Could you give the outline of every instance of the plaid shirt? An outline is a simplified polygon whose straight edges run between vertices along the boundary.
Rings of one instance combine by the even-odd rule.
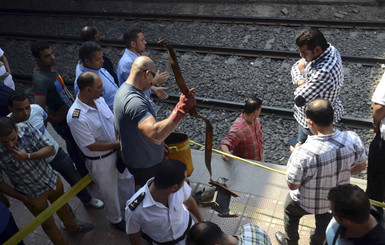
[[[367,156],[365,147],[358,135],[352,131],[342,132],[336,129],[333,134],[320,136],[315,135],[309,136],[305,143],[293,152],[288,161],[286,174],[286,178],[289,183],[296,185],[300,185],[299,189],[290,192],[291,198],[295,201],[299,202],[299,204],[305,211],[315,214],[320,214],[328,212],[330,208],[330,203],[327,199],[327,195],[330,189],[336,186],[350,182],[350,170],[353,166],[366,160]]]
[[[257,118],[254,125],[246,120],[245,119],[242,113],[235,121],[231,126],[228,135],[222,140],[221,145],[226,145],[230,151],[235,155],[243,158],[261,161],[261,157],[263,156],[263,149],[262,130],[259,118]]]
[[[56,189],[56,184],[57,176],[54,172],[49,164],[44,160],[32,160],[18,161],[13,159],[10,151],[0,142],[0,169],[4,171],[9,177],[16,190],[21,193],[26,195],[31,198],[35,198],[46,191],[50,188]],[[28,123],[18,123],[18,132],[17,147],[24,150],[28,153],[35,152],[44,147],[52,145],[40,132],[40,131]],[[0,183],[4,182],[2,175],[0,172]]]
[[[257,226],[252,224],[245,224],[240,228],[234,236],[238,239],[237,244],[238,245],[271,245],[270,239],[269,238],[265,231]]]
[[[306,102],[304,106],[300,107],[296,105],[294,107],[294,116],[298,123],[304,128],[308,128],[307,121],[306,123],[305,109],[308,103],[317,98],[323,99],[331,102],[334,110],[334,122],[338,122],[341,118],[343,113],[343,106],[339,96],[344,80],[342,63],[340,54],[336,48],[329,43],[329,48],[324,51],[318,58],[311,62],[306,63],[305,72],[305,78],[298,68],[298,64],[302,59],[296,62],[292,67],[291,73],[293,85],[297,85],[298,80],[305,79],[305,84],[301,87],[297,87],[294,93],[294,97],[296,98],[300,96],[304,98]]]

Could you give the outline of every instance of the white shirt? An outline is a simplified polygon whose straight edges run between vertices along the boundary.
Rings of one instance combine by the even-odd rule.
[[[375,103],[385,106],[385,72],[381,80],[378,85],[373,95],[372,100]],[[379,126],[379,129],[381,133],[381,137],[384,141],[385,139],[385,118],[383,118]]]
[[[15,90],[15,85],[11,74],[9,74],[5,79],[3,82],[4,84],[14,90]],[[4,75],[7,72],[6,69],[5,65],[0,61],[0,76]],[[0,56],[1,58],[4,54],[4,51],[0,48]]]
[[[181,189],[176,192],[171,194],[168,201],[169,207],[167,207],[153,199],[148,187],[150,183],[155,179],[153,177],[147,181],[146,185],[139,189],[131,199],[127,201],[125,219],[126,217],[126,232],[129,234],[133,234],[138,232],[141,230],[148,235],[154,240],[160,242],[165,242],[177,239],[182,236],[187,228],[189,219],[189,212],[183,204],[191,195],[191,187],[185,183]],[[143,192],[146,194],[142,202],[132,211],[128,206]],[[185,245],[185,240],[183,240],[176,244]]]
[[[86,147],[96,142],[115,142],[116,138],[114,126],[114,116],[102,96],[94,101],[96,105],[97,109],[94,108],[80,101],[78,96],[70,108],[67,114],[67,122],[70,128],[75,141],[81,150],[86,156],[93,157],[97,157],[106,154],[112,150],[102,151],[91,151]]]

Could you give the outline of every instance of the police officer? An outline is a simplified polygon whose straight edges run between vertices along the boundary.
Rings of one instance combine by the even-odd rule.
[[[132,176],[126,168],[120,174],[116,166],[117,154],[120,147],[120,142],[116,137],[114,125],[114,116],[112,112],[101,95],[104,89],[102,80],[97,74],[90,72],[84,72],[79,77],[77,81],[80,91],[75,101],[68,111],[67,117],[67,121],[74,139],[86,158],[86,165],[92,178],[98,185],[104,200],[107,213],[107,219],[120,230],[125,231],[125,222],[122,218],[119,199],[119,194],[125,203],[134,193],[134,181]]]

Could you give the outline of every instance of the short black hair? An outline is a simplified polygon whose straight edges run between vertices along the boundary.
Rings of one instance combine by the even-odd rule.
[[[330,102],[322,99],[316,99],[309,103],[305,110],[306,117],[310,119],[317,125],[325,127],[330,126],[333,122],[334,113],[333,108]],[[326,103],[315,103],[318,102],[322,101]]]
[[[310,28],[310,29],[305,30],[297,37],[296,42],[297,46],[300,47],[307,45],[308,50],[314,50],[315,46],[320,46],[322,50],[323,51],[324,51],[328,48],[328,44],[324,36],[318,29],[314,28]]]
[[[227,236],[226,235],[220,228],[217,224],[207,221],[203,221],[205,222],[200,222],[193,225],[189,231],[189,232],[186,239],[186,244],[189,245],[212,245],[217,244],[222,242],[223,237]]]
[[[136,28],[132,28],[125,32],[123,36],[123,40],[126,47],[129,48],[131,47],[131,43],[132,41],[136,41],[138,37],[138,34],[143,32],[141,30]]]
[[[87,59],[91,61],[92,59],[92,54],[95,52],[101,51],[102,49],[102,47],[98,44],[95,42],[91,41],[87,41],[82,44],[79,49],[79,59],[83,62]]]
[[[21,91],[15,91],[11,93],[10,93],[8,97],[8,106],[11,107],[13,106],[14,101],[25,101],[23,100],[28,99],[30,102],[28,95]]]
[[[96,35],[98,31],[96,27],[94,26],[84,26],[81,30],[81,38],[82,36],[83,41],[94,41]]]
[[[80,74],[77,80],[77,84],[80,91],[81,91],[87,87],[92,87],[95,79],[94,80],[94,76],[90,73],[89,72],[85,72],[81,74]]]
[[[36,41],[31,44],[31,50],[33,57],[38,58],[40,58],[40,52],[50,48],[50,45],[45,41]]]
[[[364,222],[369,219],[370,211],[370,204],[369,199],[366,193],[359,187],[355,185],[349,184],[343,184],[345,185],[340,185],[331,189],[328,194],[328,198],[334,205],[333,215],[343,218],[351,220],[359,224]]]
[[[165,159],[167,160],[163,160],[157,168],[154,183],[156,187],[161,189],[165,189],[177,184],[181,184],[184,181],[185,177],[186,165],[182,162],[178,160],[172,159]]]
[[[251,113],[259,109],[262,105],[262,101],[255,95],[254,96],[245,101],[244,112],[247,114]]]
[[[5,117],[0,117],[0,137],[6,137],[10,135],[13,131],[14,130],[16,130],[16,126],[14,121],[11,118],[7,117],[3,116]]]

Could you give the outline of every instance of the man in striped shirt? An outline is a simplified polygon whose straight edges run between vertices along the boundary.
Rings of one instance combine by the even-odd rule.
[[[305,109],[308,104],[313,100],[317,98],[326,100],[331,103],[334,110],[334,122],[338,122],[341,118],[343,113],[343,106],[339,96],[341,90],[343,85],[344,79],[341,57],[337,49],[329,43],[328,44],[322,33],[316,29],[309,29],[302,32],[302,34],[296,39],[296,43],[300,52],[301,59],[292,66],[291,74],[293,84],[297,87],[294,92],[295,99],[294,112],[294,116],[299,125],[298,134],[298,141],[302,143],[306,141],[307,136],[311,134],[306,122]]]
[[[325,237],[325,230],[331,218],[330,209],[330,204],[327,198],[327,195],[330,189],[336,186],[349,183],[351,174],[355,174],[365,169],[367,156],[365,146],[357,134],[351,131],[343,132],[333,128],[333,109],[330,102],[320,99],[316,99],[309,104],[306,108],[307,123],[312,134],[304,144],[299,143],[293,148],[293,152],[288,161],[286,173],[286,180],[290,191],[286,199],[285,206],[284,224],[286,235],[280,232],[276,232],[276,238],[280,244],[298,244],[299,237],[298,230],[299,221],[302,216],[309,214],[315,214],[316,224],[315,232],[310,236],[311,240],[311,244],[323,244]]]

